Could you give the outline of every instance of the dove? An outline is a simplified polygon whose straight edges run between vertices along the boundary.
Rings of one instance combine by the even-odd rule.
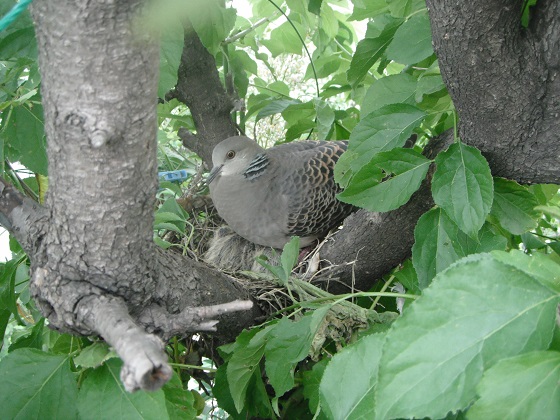
[[[280,249],[295,235],[300,236],[300,247],[311,245],[314,241],[325,236],[331,229],[339,225],[356,208],[338,200],[335,195],[341,191],[334,179],[334,165],[347,147],[347,141],[298,141],[265,149],[246,136],[235,136],[226,139],[215,146],[212,156],[213,167],[207,179],[212,200],[218,213],[237,234],[253,243]]]

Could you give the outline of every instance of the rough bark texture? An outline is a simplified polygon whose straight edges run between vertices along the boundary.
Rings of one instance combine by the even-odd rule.
[[[522,0],[509,2],[493,1],[427,0],[432,27],[433,42],[439,61],[442,75],[460,117],[459,133],[463,141],[480,149],[489,162],[493,175],[516,180],[525,183],[559,183],[560,143],[557,136],[560,131],[559,104],[560,85],[558,52],[559,48],[560,4],[553,0],[538,1],[535,10],[535,19],[527,30],[521,27]]]

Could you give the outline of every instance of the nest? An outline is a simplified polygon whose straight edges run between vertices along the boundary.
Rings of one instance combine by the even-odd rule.
[[[265,315],[262,321],[279,314],[285,314],[294,309],[295,319],[303,313],[297,310],[316,300],[333,301],[339,298],[313,285],[315,280],[325,281],[321,275],[325,269],[321,267],[320,252],[322,247],[336,232],[330,234],[313,248],[303,250],[296,266],[293,270],[287,283],[283,284],[279,279],[271,274],[258,260],[264,258],[269,265],[280,265],[281,251],[251,243],[238,235],[225,225],[214,209],[201,178],[194,178],[185,195],[177,201],[188,213],[190,217],[188,221],[192,230],[188,236],[180,237],[172,231],[164,239],[177,243],[184,253],[197,260],[201,260],[219,269],[230,276],[250,293]],[[352,340],[356,332],[368,328],[372,323],[379,322],[374,311],[362,308],[350,302],[343,300],[331,308],[324,320],[315,338],[310,356],[316,358],[327,341],[332,342],[338,347]],[[333,265],[327,264],[331,270]]]

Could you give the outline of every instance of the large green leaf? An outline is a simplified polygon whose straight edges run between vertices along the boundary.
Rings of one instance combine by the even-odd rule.
[[[560,353],[552,351],[536,351],[507,359],[499,362],[485,373],[482,380],[477,388],[480,399],[475,402],[468,412],[468,417],[473,420],[502,419],[560,419]]]
[[[551,340],[555,326],[556,308],[560,300],[560,295],[543,286],[526,272],[499,261],[487,253],[465,258],[437,276],[421,297],[411,304],[401,318],[397,319],[388,332],[381,359],[376,396],[377,418],[444,418],[448,412],[467,408],[476,396],[476,388],[484,371],[502,359],[530,351],[547,349]]]
[[[363,118],[370,113],[386,105],[400,103],[404,103],[414,105],[417,86],[417,81],[410,75],[406,73],[399,73],[401,74],[392,75],[378,79],[372,84],[366,93],[362,101],[361,112],[361,117]]]
[[[419,286],[423,288],[427,287],[436,274],[442,271],[456,261],[468,255],[480,252],[488,252],[492,250],[505,250],[508,241],[504,237],[493,233],[487,225],[483,226],[476,239],[472,239],[462,232],[458,228],[442,209],[436,208],[427,212],[419,219],[414,232],[415,242],[412,248],[412,259],[418,278]]]
[[[364,337],[357,342],[337,353],[328,364],[320,384],[320,404],[329,419],[372,419],[374,412],[374,390],[376,385],[382,346],[386,334],[372,334]]]
[[[390,104],[368,114],[354,129],[351,135],[347,152],[342,155],[335,167],[335,180],[343,186],[347,185],[350,178],[372,159],[378,153],[391,150],[397,147],[402,147],[410,136],[415,128],[419,126],[426,114],[417,108],[406,104]]]
[[[70,363],[68,357],[48,354],[34,349],[19,349],[9,354],[0,361],[0,398],[1,416],[7,419],[27,419],[34,418],[57,419],[77,419],[77,410],[76,403],[78,391],[76,380],[70,369]],[[94,403],[99,405],[99,400]]]
[[[489,214],[493,198],[493,182],[489,167],[487,162],[478,149],[461,143],[454,143],[446,151],[439,154],[435,159],[437,167],[432,180],[432,190],[435,203],[444,209],[448,215],[457,225],[461,230],[473,238],[477,238],[477,233],[484,223],[487,215]]]
[[[431,162],[419,153],[410,149],[394,149],[389,151],[377,154],[370,162],[362,167],[350,180],[344,191],[337,196],[338,200],[364,208],[369,211],[384,212],[393,210],[406,203],[414,192],[418,189],[430,166]],[[383,171],[384,182],[378,182],[379,176],[379,169]],[[373,180],[372,185],[365,187],[369,180]]]
[[[536,227],[540,213],[534,209],[538,204],[536,197],[525,187],[518,184],[514,181],[507,180],[502,178],[494,178],[494,198],[490,214],[495,216],[499,224],[505,229],[514,234],[521,234]]]
[[[155,418],[164,420],[169,418],[166,406],[165,396],[162,390],[152,392],[138,391],[134,393],[129,393],[124,389],[120,379],[120,370],[123,362],[118,359],[113,359],[88,374],[83,383],[78,396],[78,406],[80,419],[150,419]]]
[[[397,62],[408,65],[414,64],[432,55],[433,54],[432,41],[429,17],[427,11],[416,14],[402,24],[397,30],[392,41],[388,47],[386,53],[388,58]]]

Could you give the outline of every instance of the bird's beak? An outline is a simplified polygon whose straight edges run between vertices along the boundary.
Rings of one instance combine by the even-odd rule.
[[[223,164],[220,165],[216,166],[210,171],[210,172],[206,180],[206,184],[209,185],[220,172],[223,166]]]

